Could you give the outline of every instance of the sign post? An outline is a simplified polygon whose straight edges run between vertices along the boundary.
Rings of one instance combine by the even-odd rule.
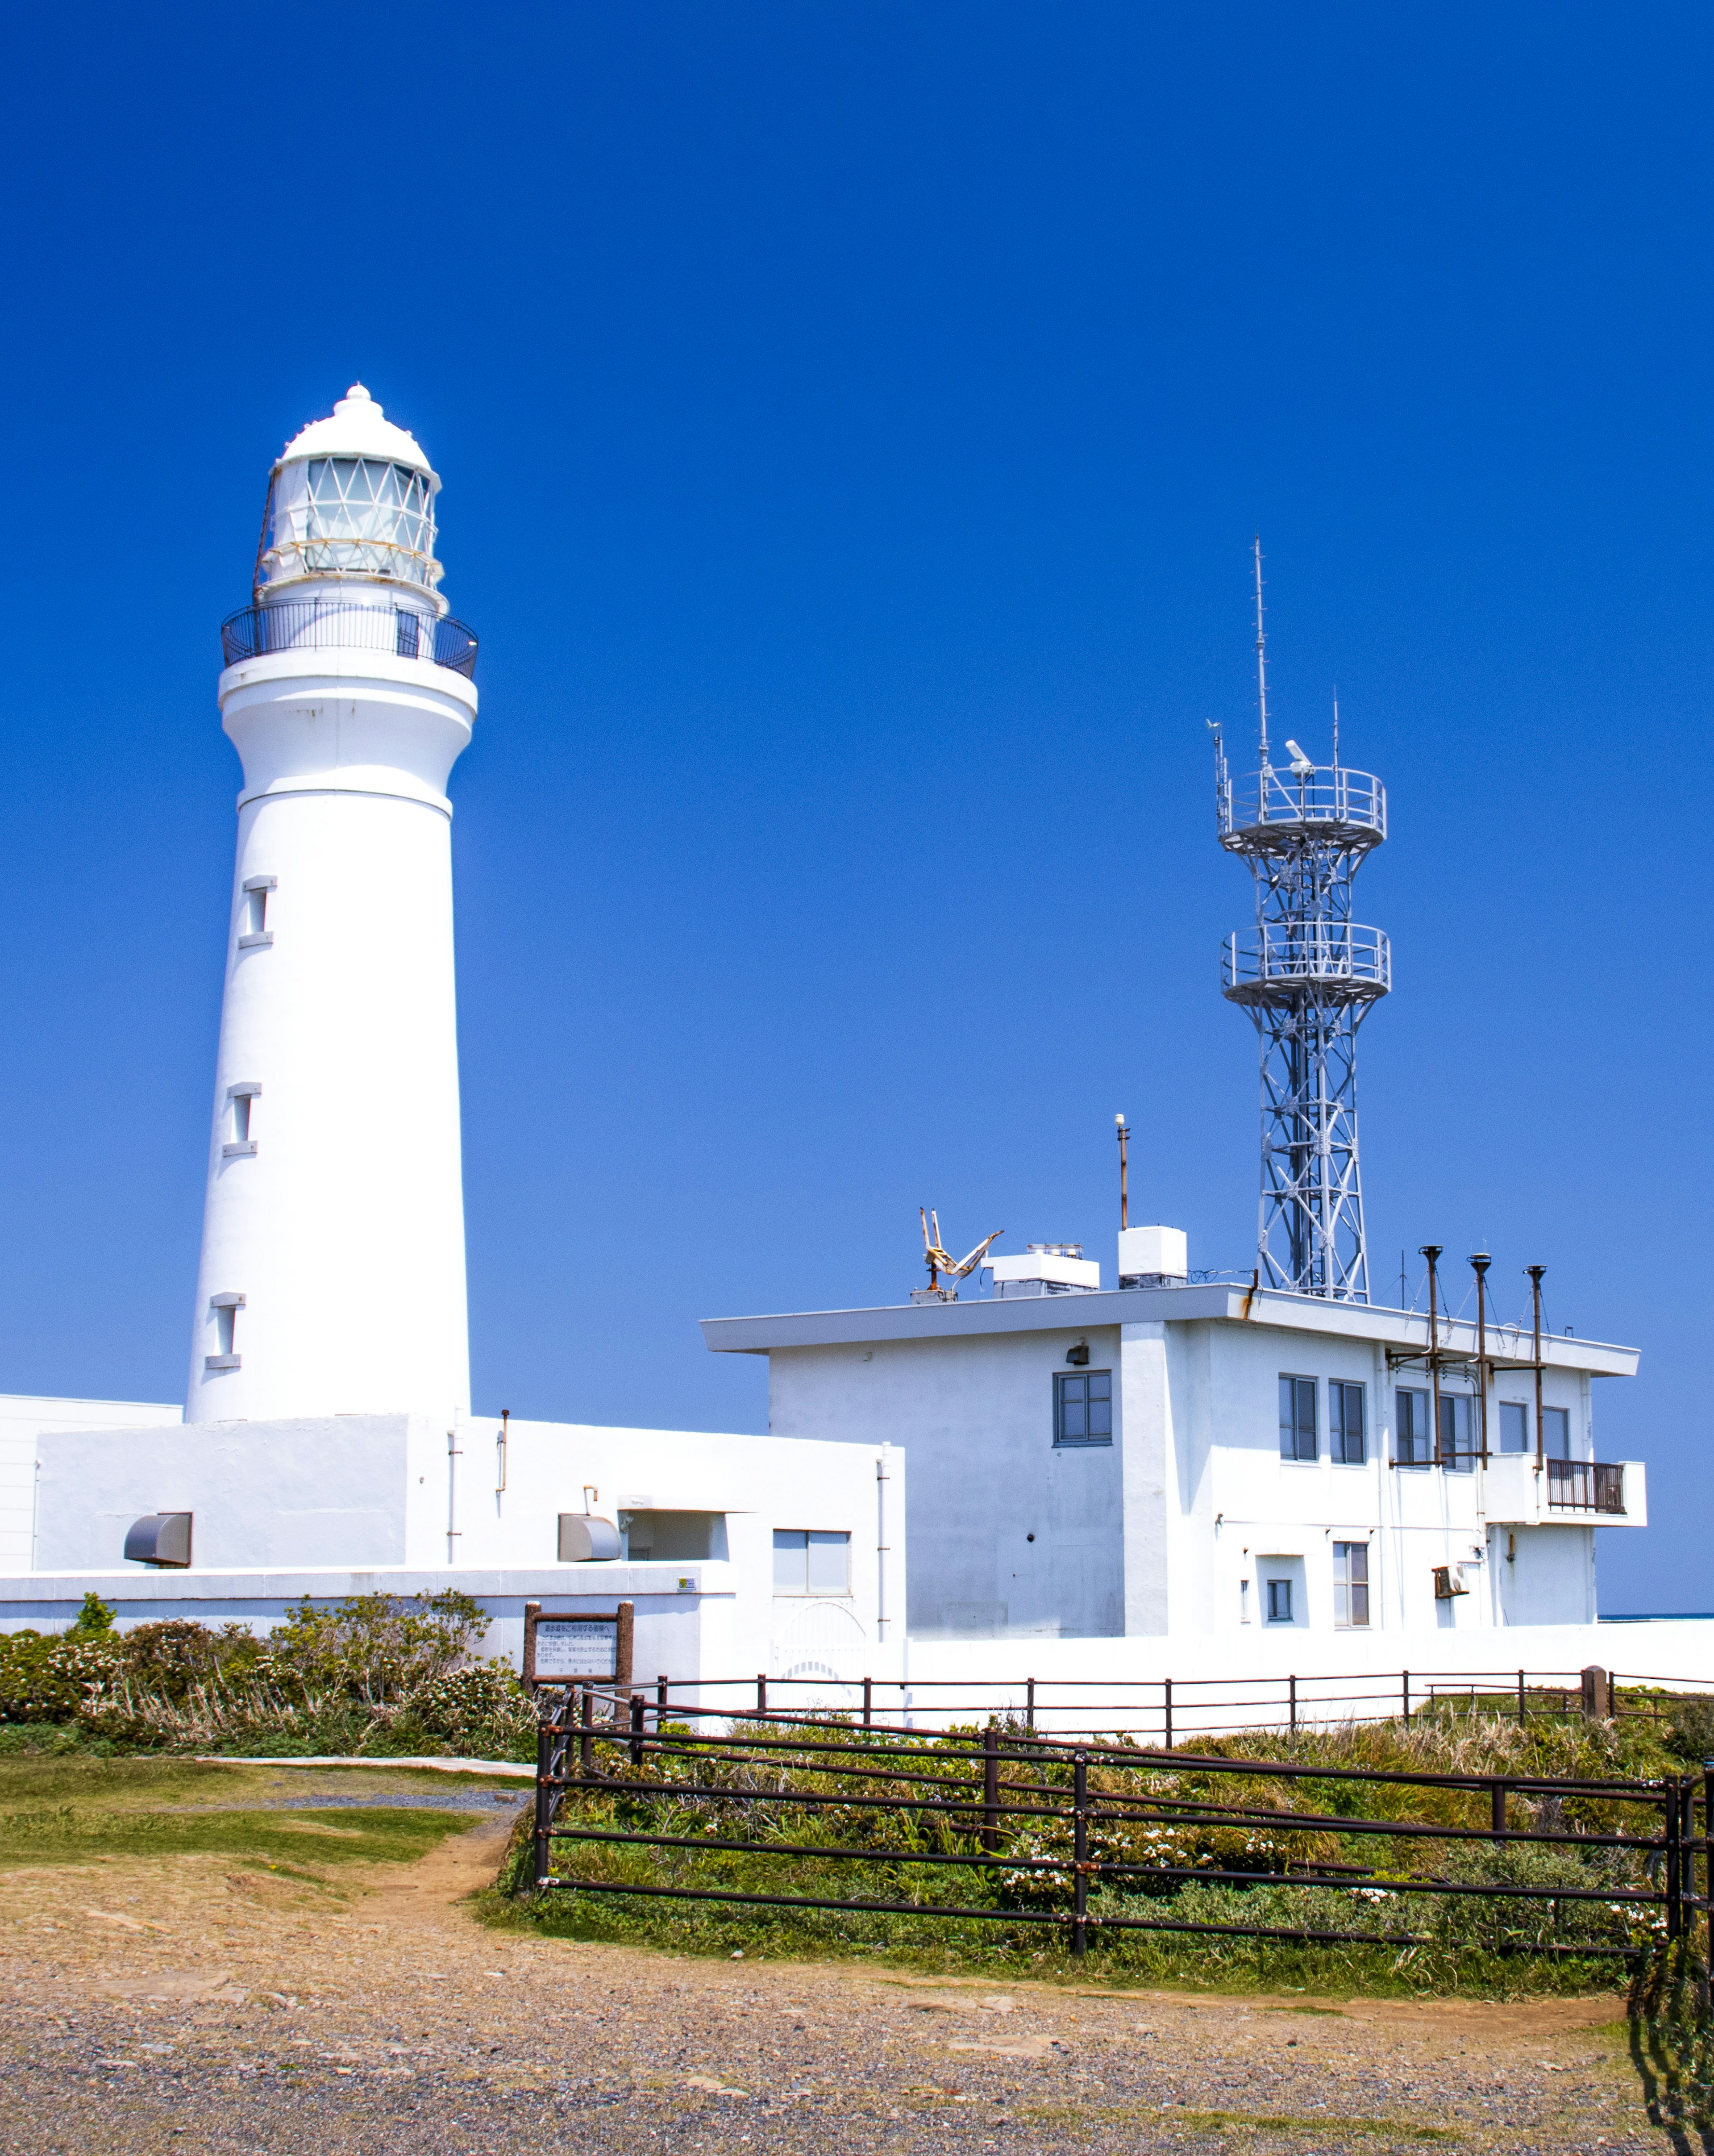
[[[530,1689],[583,1682],[623,1691],[632,1680],[634,1625],[634,1604],[621,1600],[613,1613],[542,1613],[539,1603],[526,1604],[522,1681]]]

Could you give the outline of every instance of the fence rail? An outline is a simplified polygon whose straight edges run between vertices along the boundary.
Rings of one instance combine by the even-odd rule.
[[[1578,1671],[1335,1672],[1239,1679],[899,1679],[839,1676],[825,1668],[809,1675],[735,1676],[673,1681],[674,1697],[700,1715],[766,1716],[771,1707],[848,1714],[867,1728],[887,1713],[903,1727],[922,1731],[994,1717],[1036,1732],[1067,1737],[1119,1732],[1156,1738],[1168,1750],[1184,1738],[1400,1719],[1408,1726],[1424,1711],[1502,1712],[1522,1724],[1537,1717],[1660,1717],[1664,1702],[1624,1686],[1695,1697],[1714,1691],[1661,1680],[1622,1676],[1593,1666]]]
[[[1416,1928],[1218,1921],[1173,1912],[1173,1897],[1184,1885],[1326,1887],[1368,1902],[1486,1902],[1496,1907],[1492,1938],[1463,1941],[1491,1953],[1623,1961],[1659,1936],[1681,1938],[1714,1907],[1714,1774],[1646,1780],[1358,1768],[1058,1738],[998,1724],[950,1736],[870,1722],[863,1727],[768,1709],[752,1727],[706,1727],[727,1712],[671,1698],[663,1680],[653,1702],[588,1683],[540,1691],[533,1876],[537,1891],[1060,1928],[1080,1957],[1092,1933],[1161,1933],[1401,1948],[1446,1944],[1444,1936]],[[767,1881],[613,1879],[556,1866],[556,1851],[577,1846],[757,1860],[764,1868],[813,1864],[962,1874],[993,1889],[988,1902],[774,1891]],[[1587,1881],[1455,1878],[1420,1869],[1422,1856],[1474,1845],[1576,1852]],[[1252,1854],[1256,1836],[1300,1836],[1320,1846],[1274,1850],[1271,1861],[1185,1860],[1185,1845],[1142,1860],[1127,1838],[1143,1829],[1154,1839],[1241,1831]],[[1546,1905],[1548,1933],[1563,1932],[1567,1909],[1590,1908],[1580,1936],[1518,1936],[1518,1906]],[[1437,1792],[1441,1816],[1404,1819],[1357,1805],[1398,1804],[1411,1789]],[[828,1821],[830,1840],[777,1837],[782,1814]],[[566,1811],[567,1800],[624,1799],[623,1823]],[[702,1814],[708,1832],[675,1832]]]

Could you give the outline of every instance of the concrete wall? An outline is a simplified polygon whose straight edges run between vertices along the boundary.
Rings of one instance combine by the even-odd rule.
[[[1127,1403],[1122,1391],[1118,1327],[1085,1328],[1070,1322],[1064,1328],[928,1341],[892,1341],[776,1350],[770,1357],[770,1431],[773,1437],[870,1445],[883,1433],[910,1456],[908,1626],[912,1635],[967,1637],[1096,1636],[1118,1635],[1126,1630],[1125,1508],[1128,1504]],[[1086,1339],[1091,1369],[1113,1373],[1114,1444],[1055,1450],[1053,1440],[1053,1376],[1067,1369],[1065,1350]]]
[[[32,1565],[35,1517],[38,1438],[46,1430],[177,1424],[182,1418],[177,1405],[0,1395],[0,1570],[27,1570]]]

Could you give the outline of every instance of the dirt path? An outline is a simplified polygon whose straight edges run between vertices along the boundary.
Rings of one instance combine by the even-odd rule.
[[[1134,2151],[1342,2152],[1666,2150],[1673,2139],[1651,2126],[1614,1999],[1489,2005],[1191,1997],[937,1979],[834,1966],[690,1959],[495,1932],[476,1922],[463,1899],[491,1880],[508,1829],[505,1815],[480,1823],[412,1866],[342,1871],[331,1888],[202,1855],[0,1874],[0,2148],[9,2156],[135,2156],[169,2148],[188,2156],[504,2156],[504,2152],[706,2150],[844,2156],[844,2152]]]

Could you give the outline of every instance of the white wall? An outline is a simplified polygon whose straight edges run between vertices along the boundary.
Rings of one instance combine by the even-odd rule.
[[[200,1422],[421,1409],[450,1421],[467,1411],[469,1392],[448,775],[475,722],[475,689],[446,667],[380,654],[325,651],[264,656],[221,675],[222,720],[244,763],[187,1392],[189,1419]],[[220,1347],[213,1296],[242,1294],[234,1341],[240,1368],[209,1372],[205,1358]],[[228,1092],[240,1084],[262,1086],[250,1113],[254,1154],[223,1157],[234,1137]],[[244,948],[246,881],[269,876],[264,945]]]
[[[929,1340],[777,1349],[770,1355],[770,1430],[774,1437],[871,1445],[884,1434],[909,1454],[910,1630],[914,1636],[1096,1636],[1122,1633],[1126,1620],[1122,1509],[1125,1430],[1117,1326],[1083,1328],[1072,1322],[1062,1328]],[[1055,1450],[1053,1442],[1053,1375],[1066,1369],[1065,1350],[1086,1338],[1091,1369],[1113,1373],[1114,1445]]]
[[[177,1405],[0,1395],[0,1570],[28,1570],[33,1563],[38,1438],[44,1430],[175,1424],[182,1419]]]

